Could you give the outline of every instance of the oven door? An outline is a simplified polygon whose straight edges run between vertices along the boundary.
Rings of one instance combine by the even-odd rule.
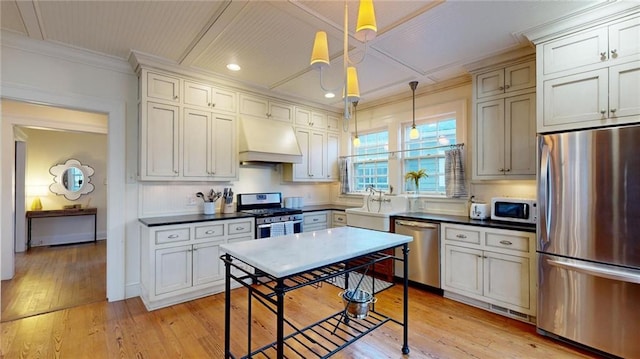
[[[270,224],[262,224],[256,225],[256,239],[267,238],[271,237],[271,228],[272,224],[268,223]],[[297,221],[293,221],[294,233],[301,233],[303,229],[302,225],[303,221],[304,220],[295,220]]]

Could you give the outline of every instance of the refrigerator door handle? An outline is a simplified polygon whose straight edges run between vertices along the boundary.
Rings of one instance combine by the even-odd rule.
[[[550,151],[548,145],[541,143],[541,157],[539,189],[540,196],[539,200],[540,212],[539,218],[540,230],[540,238],[539,249],[543,250],[549,241],[551,210],[551,206],[549,204],[552,189],[550,181],[551,175]]]
[[[635,274],[630,271],[618,270],[607,268],[603,266],[594,264],[580,264],[562,261],[547,259],[547,263],[550,265],[569,270],[571,270],[593,276],[620,281],[631,283],[640,284],[640,274]]]

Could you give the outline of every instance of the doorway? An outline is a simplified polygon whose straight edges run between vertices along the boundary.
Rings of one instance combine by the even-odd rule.
[[[16,150],[16,163],[14,167],[14,177],[16,182],[23,177],[23,187],[16,183],[14,197],[15,207],[15,274],[12,279],[2,281],[2,302],[0,318],[2,322],[8,321],[107,299],[106,261],[107,255],[106,233],[107,173],[107,115],[8,101],[3,101],[4,111],[7,106],[17,106],[19,112],[26,118],[51,118],[54,124],[59,117],[65,121],[90,123],[92,128],[86,131],[76,128],[72,131],[60,126],[56,128],[33,127],[26,124],[13,127],[27,151]],[[62,195],[57,195],[48,190],[53,178],[49,171],[53,165],[63,163],[69,158],[75,158],[92,166],[96,172],[89,179],[92,183],[92,191],[74,200]],[[33,219],[32,248],[27,251],[21,251],[26,241],[24,223],[25,213],[36,202],[42,205],[41,211],[59,211],[65,206],[74,206],[97,208],[96,222],[86,216],[76,216]],[[86,243],[88,239],[94,239],[94,222],[98,241]],[[21,154],[27,158],[21,160]]]

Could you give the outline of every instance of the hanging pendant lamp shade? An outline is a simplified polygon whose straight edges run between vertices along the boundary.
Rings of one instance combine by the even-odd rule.
[[[359,86],[357,74],[357,69],[354,67],[347,67],[347,80],[346,78],[347,86],[347,101],[350,102],[358,101],[360,97]]]
[[[374,6],[372,0],[361,0],[360,2],[355,36],[358,40],[363,42],[372,40],[376,37],[377,29]]]
[[[314,68],[321,68],[329,66],[330,62],[329,60],[328,45],[327,36],[326,32],[322,31],[318,31],[316,34],[314,44],[312,51],[310,65]]]
[[[413,104],[413,116],[412,125],[409,136],[410,139],[418,139],[420,136],[419,130],[416,128],[415,121],[415,90],[417,87],[418,83],[417,81],[413,81],[409,83],[410,87],[411,88],[413,93],[413,98],[412,102]]]

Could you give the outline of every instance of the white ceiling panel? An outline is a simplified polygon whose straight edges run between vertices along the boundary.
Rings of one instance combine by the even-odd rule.
[[[23,34],[26,34],[26,29],[20,13],[17,6],[16,1],[0,1],[0,11],[1,15],[0,20],[3,30],[4,29]]]

